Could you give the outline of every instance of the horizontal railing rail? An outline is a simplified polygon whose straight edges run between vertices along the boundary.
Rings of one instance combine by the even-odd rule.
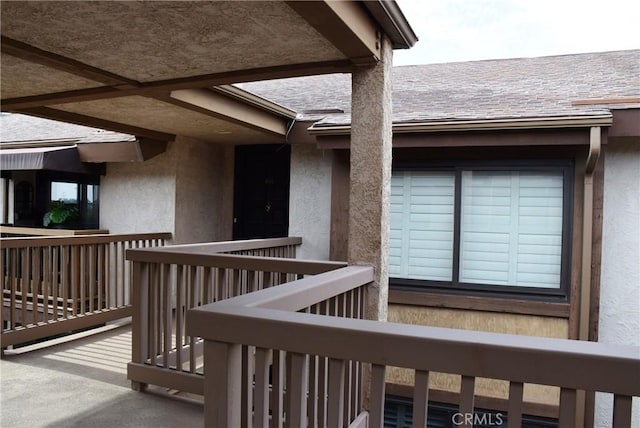
[[[140,249],[128,251],[127,257],[134,265],[134,308],[132,328],[132,361],[128,366],[128,377],[135,389],[144,388],[148,383],[181,391],[199,394],[203,394],[202,365],[203,344],[201,339],[187,334],[185,330],[185,316],[188,309],[286,283],[308,275],[314,275],[343,267],[345,263],[308,261],[295,259],[295,247],[301,243],[301,238],[278,238],[257,240],[169,246],[159,249]]]
[[[2,238],[0,253],[0,266],[2,295],[1,318],[3,323],[1,337],[3,348],[101,324],[131,315],[130,277],[131,269],[125,258],[126,249],[165,245],[166,239],[172,238],[170,233],[146,233],[141,234]]]
[[[245,387],[237,360],[240,346],[256,346],[256,371],[263,370],[265,362],[257,358],[273,349],[286,352],[292,362],[291,381],[288,418],[298,426],[319,426],[316,415],[310,412],[305,396],[309,393],[309,359],[321,356],[329,358],[328,397],[328,426],[383,426],[386,367],[401,367],[414,370],[413,426],[426,427],[430,372],[457,374],[461,377],[459,413],[473,416],[476,377],[510,381],[507,420],[510,427],[521,426],[524,383],[560,387],[559,427],[576,426],[576,390],[614,393],[613,427],[631,427],[631,399],[640,395],[640,348],[588,342],[480,332],[332,317],[298,312],[299,308],[325,296],[329,289],[352,286],[355,282],[345,279],[353,274],[367,275],[367,268],[353,266],[280,286],[193,309],[187,315],[187,332],[205,339],[205,426],[243,426],[240,394]],[[371,382],[367,388],[368,410],[355,419],[345,419],[343,402],[349,401],[341,385],[345,382],[345,366],[355,361],[371,364]],[[262,403],[268,399],[268,383],[256,376],[256,403],[253,427],[267,426],[269,406]],[[473,418],[460,417],[461,426],[472,426]],[[228,329],[212,328],[217,325],[234,326]]]
[[[14,226],[0,225],[0,235],[3,237],[16,237],[39,236],[72,236],[85,235],[104,234],[108,234],[109,230],[97,229],[62,229],[46,228],[26,227]]]

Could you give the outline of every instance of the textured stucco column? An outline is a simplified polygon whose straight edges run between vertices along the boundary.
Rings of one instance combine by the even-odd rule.
[[[367,319],[387,320],[388,286],[389,206],[392,150],[392,48],[390,43],[385,37],[381,47],[381,60],[376,66],[357,68],[352,74],[352,100],[350,178],[348,261],[352,264],[366,264],[375,266],[375,282],[367,292]]]

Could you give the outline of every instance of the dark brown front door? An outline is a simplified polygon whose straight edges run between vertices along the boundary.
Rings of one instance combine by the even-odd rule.
[[[234,222],[234,239],[245,239],[283,237],[288,235],[289,211],[290,153],[290,145],[251,145],[236,147],[235,158]]]

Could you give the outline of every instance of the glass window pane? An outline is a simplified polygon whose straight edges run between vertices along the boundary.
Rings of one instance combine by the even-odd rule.
[[[55,182],[51,182],[51,201],[57,201],[61,200],[67,204],[74,203],[78,202],[78,183]]]
[[[471,171],[465,171],[462,175],[460,254],[460,282],[466,283],[555,288],[560,288],[563,203],[563,172]]]
[[[390,257],[390,277],[439,281],[452,281],[455,175],[451,172],[421,172],[403,171],[394,173],[391,182],[391,218]]]

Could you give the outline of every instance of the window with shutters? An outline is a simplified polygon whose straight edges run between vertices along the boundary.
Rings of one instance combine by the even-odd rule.
[[[438,169],[398,169],[393,172],[391,183],[391,225],[389,267],[392,284],[408,287],[432,287],[457,290],[464,289],[507,294],[524,293],[561,297],[566,296],[568,277],[569,238],[571,201],[571,169],[569,165],[543,165],[538,167],[480,166],[469,166]]]

